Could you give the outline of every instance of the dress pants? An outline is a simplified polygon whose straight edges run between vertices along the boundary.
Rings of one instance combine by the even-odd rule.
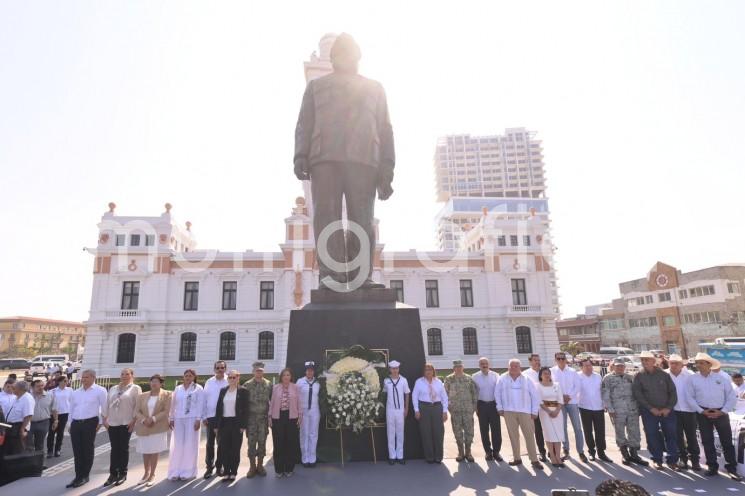
[[[677,432],[677,427],[676,412],[672,410],[667,417],[653,415],[650,411],[645,408],[640,408],[641,415],[647,443],[647,448],[650,453],[652,460],[658,463],[662,463],[663,449],[667,454],[667,463],[677,463],[678,459]],[[703,439],[703,430],[702,432],[702,441]]]
[[[386,425],[389,460],[404,459],[404,429],[405,419],[403,409],[386,409]]]
[[[513,460],[521,460],[520,437],[520,430],[526,440],[526,445],[530,461],[534,462],[538,461],[535,443],[533,442],[534,438],[534,422],[529,413],[505,411],[504,415],[513,454]]]
[[[677,442],[681,461],[700,462],[700,449],[696,433],[697,431],[697,416],[696,412],[692,412],[676,411]]]
[[[32,421],[30,425],[29,437],[33,437],[33,449],[36,451],[43,451],[46,437],[49,431],[50,419],[44,419],[46,420]]]
[[[501,424],[500,417],[497,411],[495,401],[483,401],[479,400],[477,403],[477,415],[479,423],[480,434],[483,448],[486,454],[492,453],[494,455],[500,454],[502,441],[501,434]]]
[[[92,418],[80,420],[73,420],[70,429],[70,435],[74,458],[75,470],[75,479],[79,480],[89,477],[94,458],[95,440],[99,420],[97,416]]]
[[[50,428],[47,439],[47,452],[49,453],[62,451],[61,450],[65,427],[68,421],[68,413],[58,415],[58,424],[56,429],[52,429],[52,425],[50,422]]]
[[[2,450],[5,456],[17,454],[24,452],[24,443],[21,436],[21,431],[23,424],[22,422],[16,422],[11,424],[12,428],[6,430],[6,438]]]
[[[546,456],[546,444],[544,438],[542,426],[540,419],[540,415],[534,420],[535,440],[539,452],[542,456]]]
[[[174,421],[174,428],[171,437],[170,448],[169,465],[167,475],[169,479],[177,478],[190,479],[196,477],[197,473],[199,443],[200,439],[200,429],[194,429],[195,422],[199,419],[193,418],[176,418]]]
[[[725,468],[729,471],[737,471],[737,460],[735,456],[735,451],[732,439],[732,435],[730,422],[728,414],[724,414],[716,419],[710,419],[701,414],[697,414],[698,425],[701,433],[701,440],[704,448],[706,459],[706,463],[709,468],[718,469],[717,454],[714,442],[714,437],[713,432],[715,428],[718,434],[725,460]]]
[[[444,428],[442,403],[438,402],[432,403],[419,401],[420,415],[419,425],[425,459],[429,462],[440,462],[443,458]]]
[[[243,436],[240,431],[240,425],[237,417],[224,417],[219,428],[218,435],[217,461],[216,465],[223,468],[223,475],[237,475],[238,469],[240,462],[240,451],[242,444]]]
[[[578,404],[565,404],[563,407],[564,414],[563,418],[564,426],[564,434],[563,449],[568,452],[569,450],[568,422],[570,420],[574,431],[576,448],[579,454],[584,451],[584,442]]]
[[[318,432],[320,420],[320,409],[304,409],[303,414],[303,420],[300,426],[299,437],[300,435],[301,459],[302,463],[316,463],[316,452],[318,437]]]
[[[579,408],[580,415],[584,434],[584,438],[590,453],[595,455],[595,452],[603,452],[606,450],[605,429],[605,419],[604,410],[592,410]]]
[[[221,466],[218,461],[217,466],[215,463],[215,446],[217,442],[219,445],[219,430],[215,416],[207,419],[207,429],[205,453],[205,464],[208,470],[215,468],[220,472]],[[215,429],[218,429],[218,434],[215,433]]]
[[[273,452],[274,465],[276,473],[288,473],[293,472],[298,458],[299,446],[299,436],[297,422],[297,418],[290,419],[288,410],[282,410],[278,419],[272,419],[272,435],[274,451]]]
[[[111,445],[110,458],[110,467],[109,471],[111,476],[118,477],[127,475],[129,456],[129,444],[131,436],[127,424],[119,426],[109,426],[108,432]]]

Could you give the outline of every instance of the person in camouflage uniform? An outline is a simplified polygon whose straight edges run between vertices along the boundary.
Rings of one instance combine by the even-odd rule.
[[[478,387],[471,376],[464,374],[464,368],[461,360],[453,360],[453,373],[446,377],[444,383],[445,390],[448,396],[448,407],[451,417],[451,422],[458,448],[458,455],[455,460],[460,462],[465,459],[470,462],[475,462],[470,452],[474,434],[474,421],[473,417],[477,407],[478,395]]]
[[[603,378],[601,389],[604,408],[608,411],[614,427],[616,438],[616,442],[622,454],[624,464],[628,465],[633,462],[642,465],[649,464],[638,455],[641,439],[639,421],[639,410],[632,391],[633,377],[625,373],[625,362],[619,358],[613,361],[613,371]]]
[[[261,361],[253,363],[254,377],[245,383],[244,387],[248,390],[249,408],[248,426],[246,433],[248,444],[248,453],[250,468],[247,477],[252,478],[257,474],[265,476],[266,472],[262,463],[266,453],[265,449],[269,426],[268,412],[272,389],[272,383],[263,377],[264,365]]]

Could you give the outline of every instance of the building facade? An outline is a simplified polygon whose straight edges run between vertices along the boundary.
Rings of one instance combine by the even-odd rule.
[[[560,347],[576,341],[583,351],[595,353],[599,352],[601,344],[599,329],[599,319],[597,315],[578,315],[574,318],[562,319],[556,323]]]
[[[603,346],[627,346],[637,351],[659,349],[667,353],[680,353],[689,357],[701,350],[700,344],[711,342],[718,337],[745,336],[745,298],[742,293],[745,282],[745,265],[722,265],[684,273],[672,266],[659,262],[652,267],[646,277],[618,284],[622,296],[615,300],[606,308],[601,309],[599,319],[601,342]]]
[[[76,359],[83,350],[85,342],[85,328],[84,323],[32,317],[12,316],[14,317],[0,318],[0,357],[19,358],[25,358],[29,359],[39,354],[50,354],[59,353],[68,354],[71,359]]]

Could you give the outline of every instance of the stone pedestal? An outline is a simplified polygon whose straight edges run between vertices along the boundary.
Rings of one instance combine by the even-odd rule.
[[[311,303],[299,310],[291,311],[287,355],[287,364],[299,378],[304,372],[304,362],[312,360],[319,364],[324,364],[326,350],[346,349],[354,345],[360,345],[370,349],[388,350],[389,359],[401,362],[401,375],[406,377],[412,390],[416,379],[421,376],[425,358],[420,319],[418,308],[396,302],[394,289],[372,289],[341,293],[325,290],[312,291]],[[353,434],[350,429],[343,432],[345,461],[369,461],[373,459],[373,452],[370,428],[359,434]],[[337,462],[341,461],[340,438],[338,430],[326,429],[326,420],[322,417],[319,430],[318,459],[323,462]],[[410,459],[423,457],[418,427],[411,407],[405,426],[405,458]],[[374,428],[374,442],[378,461],[386,461],[388,456],[385,426]]]

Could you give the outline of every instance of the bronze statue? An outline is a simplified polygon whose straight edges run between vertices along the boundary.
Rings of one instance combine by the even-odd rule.
[[[385,92],[381,84],[358,74],[358,64],[361,54],[359,47],[350,35],[342,33],[331,48],[330,56],[334,72],[309,82],[305,90],[296,128],[295,139],[294,172],[299,180],[310,179],[313,210],[313,222],[319,271],[319,288],[345,291],[358,288],[380,288],[385,286],[374,282],[370,278],[375,247],[375,235],[373,223],[375,194],[383,201],[391,197],[395,155],[392,129],[389,117]],[[342,213],[342,198],[346,200],[347,232],[341,229]]]

